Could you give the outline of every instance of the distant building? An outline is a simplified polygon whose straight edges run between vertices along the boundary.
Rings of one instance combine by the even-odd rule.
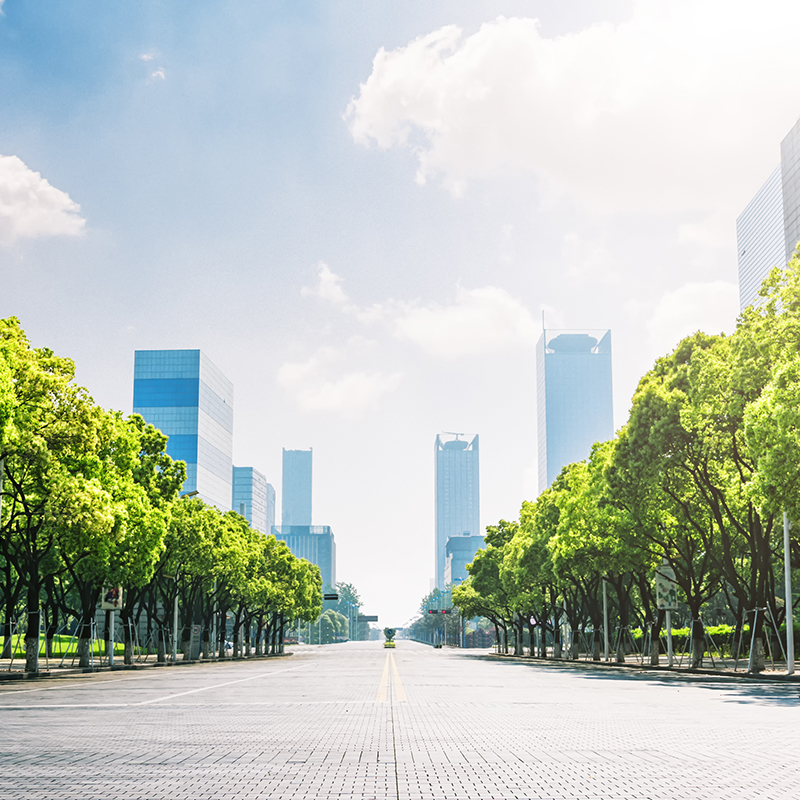
[[[276,523],[276,492],[273,486],[269,483],[267,483],[266,498],[267,496],[267,514],[266,531],[271,532]]]
[[[289,450],[283,449],[282,468],[282,503],[281,526],[310,526],[312,522],[312,449],[306,450]]]
[[[269,485],[264,475],[252,467],[238,467],[234,466],[232,476],[232,509],[246,518],[252,527],[266,534],[272,530],[268,520],[268,489]]]
[[[335,587],[336,581],[336,550],[335,541],[332,529],[328,526],[299,526],[293,525],[275,527],[271,530],[278,540],[285,542],[291,551],[296,557],[305,559],[319,566],[322,575],[323,587]]]
[[[588,458],[593,443],[610,439],[614,435],[612,390],[611,332],[607,330],[599,331],[556,331],[544,331],[537,348],[538,462],[538,483],[540,492],[550,486],[565,465]]]
[[[468,576],[466,565],[472,562],[476,552],[484,546],[484,537],[476,535],[464,535],[460,536],[452,536],[446,541],[445,550],[444,585],[455,585],[465,580]]]
[[[445,588],[446,544],[451,537],[481,537],[479,494],[479,436],[460,438],[466,434],[438,434],[435,440],[436,527],[435,534],[435,586],[440,590]]]
[[[233,385],[201,350],[141,350],[135,352],[134,369],[133,410],[168,436],[167,452],[173,459],[186,461],[187,478],[182,488],[183,493],[197,491],[202,499],[224,511],[231,510],[232,486]]]
[[[741,311],[755,301],[762,283],[773,266],[784,267],[791,258],[800,240],[800,119],[781,142],[781,164],[776,168],[736,220],[740,305]]]

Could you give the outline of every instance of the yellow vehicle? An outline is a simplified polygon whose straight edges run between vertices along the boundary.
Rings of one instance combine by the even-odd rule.
[[[394,637],[396,633],[396,629],[392,628],[385,628],[383,632],[386,640],[384,643],[384,648],[395,648],[396,644],[394,641]]]

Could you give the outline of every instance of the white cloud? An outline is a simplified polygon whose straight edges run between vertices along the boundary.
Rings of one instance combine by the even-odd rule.
[[[159,67],[159,68],[151,73],[149,77],[149,82],[160,81],[166,80],[166,76],[165,71],[163,67]]]
[[[303,296],[315,296],[332,303],[336,305],[349,305],[349,299],[340,285],[343,281],[343,278],[335,274],[325,262],[321,261],[317,264],[318,270],[318,279],[317,284],[314,288],[302,287],[301,292]]]
[[[430,355],[452,357],[492,353],[518,346],[534,347],[540,331],[527,308],[518,300],[501,288],[489,286],[470,290],[458,288],[455,303],[445,306],[438,305],[397,307],[390,324],[394,336],[401,340],[413,342]]]
[[[654,358],[671,352],[681,339],[698,330],[711,334],[730,333],[735,329],[739,303],[738,286],[722,280],[708,283],[688,283],[676,290],[667,293],[661,298],[647,323],[650,348]]]
[[[800,59],[794,39],[800,18],[800,3],[766,0],[755,7],[741,0],[635,0],[631,19],[621,24],[602,23],[555,38],[542,37],[537,20],[497,18],[466,38],[457,26],[446,26],[392,51],[378,50],[371,73],[349,105],[346,116],[355,141],[384,148],[409,146],[419,159],[418,182],[439,174],[449,190],[459,193],[468,180],[521,169],[537,174],[553,192],[568,194],[605,211],[712,214],[724,210],[730,220],[778,162],[777,142],[793,124],[799,109],[790,102],[800,81]],[[685,229],[687,239],[709,238],[696,230]]]
[[[7,245],[11,244],[18,238],[33,238],[59,235],[76,236],[83,232],[85,221],[80,215],[80,206],[71,199],[68,194],[54,187],[38,173],[26,166],[22,160],[15,156],[0,156],[0,242]]]
[[[369,325],[383,324],[395,339],[415,344],[428,354],[441,357],[455,357],[491,353],[519,346],[532,347],[541,332],[527,308],[518,300],[501,288],[489,286],[470,290],[457,287],[455,302],[448,305],[433,303],[426,305],[392,299],[361,308],[352,302],[342,287],[343,278],[335,274],[325,262],[319,261],[318,266],[318,281],[316,287],[303,287],[300,292],[305,296],[314,296],[327,300],[361,323]],[[328,361],[334,356],[324,348],[320,352]],[[293,369],[309,369],[307,361],[305,366],[293,365]]]
[[[139,56],[140,59],[145,62],[149,62],[153,60],[155,57],[155,53],[150,52],[148,53],[144,53]]]
[[[620,281],[620,276],[615,267],[615,261],[602,238],[593,241],[584,238],[576,232],[570,232],[564,235],[562,245],[562,261],[566,269],[566,277],[573,286],[588,286],[595,285],[601,282],[615,284]]]
[[[389,374],[379,371],[368,371],[356,369],[342,372],[342,367],[350,361],[362,359],[375,349],[375,343],[360,337],[353,337],[344,348],[330,347],[319,348],[307,361],[284,364],[278,371],[277,380],[282,387],[293,394],[300,407],[308,411],[326,411],[339,413],[346,417],[356,417],[366,409],[377,404],[381,397],[396,390],[402,381],[400,373]]]

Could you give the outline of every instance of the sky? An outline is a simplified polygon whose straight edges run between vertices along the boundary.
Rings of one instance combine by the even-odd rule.
[[[260,469],[280,493],[281,449],[314,449],[313,523],[334,527],[338,580],[352,582],[381,624],[402,625],[414,614],[434,572],[434,439],[442,430],[480,434],[481,525],[517,518],[522,501],[536,498],[535,346],[544,320],[548,328],[612,328],[615,427],[623,426],[638,379],[688,333],[732,331],[738,309],[735,218],[779,162],[779,143],[800,115],[800,4],[767,0],[756,5],[735,0],[414,1],[352,0],[310,2],[140,2],[4,0],[0,13],[0,316],[18,316],[32,343],[75,359],[78,379],[102,406],[131,413],[134,349],[201,348],[235,385],[234,464]]]

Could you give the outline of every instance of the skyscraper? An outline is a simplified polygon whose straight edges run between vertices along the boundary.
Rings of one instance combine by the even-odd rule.
[[[537,347],[538,462],[538,483],[540,492],[547,488],[565,465],[585,459],[589,454],[593,443],[610,439],[614,434],[613,419],[611,342],[611,330],[593,331],[558,331],[544,331]]]
[[[289,450],[283,449],[282,468],[282,505],[281,526],[310,526],[312,517],[312,449],[306,450]]]
[[[231,509],[232,483],[233,385],[201,350],[152,350],[135,352],[133,400],[133,410],[168,436],[167,452],[173,459],[186,461],[188,475],[181,492],[197,491],[202,499],[226,512]]]
[[[786,266],[800,240],[800,119],[781,142],[781,164],[776,168],[736,220],[739,280],[740,311],[751,304],[757,297],[760,286],[773,266]]]
[[[336,546],[332,529],[328,526],[290,525],[286,526],[275,527],[271,530],[277,539],[286,543],[293,555],[297,557],[306,559],[320,568],[324,589],[335,589],[336,579]]]
[[[269,486],[264,475],[252,467],[238,467],[234,466],[232,478],[232,509],[241,514],[249,521],[252,527],[265,534],[269,533],[274,522],[274,515],[271,523],[268,519],[268,490]]]
[[[451,537],[481,537],[479,497],[479,435],[464,439],[465,434],[443,434],[436,435],[435,445],[436,520],[435,541],[435,586],[442,590],[445,585],[445,569],[447,561],[446,544]]]
[[[272,484],[267,483],[267,526],[266,528],[267,532],[271,532],[276,522],[276,492]]]

